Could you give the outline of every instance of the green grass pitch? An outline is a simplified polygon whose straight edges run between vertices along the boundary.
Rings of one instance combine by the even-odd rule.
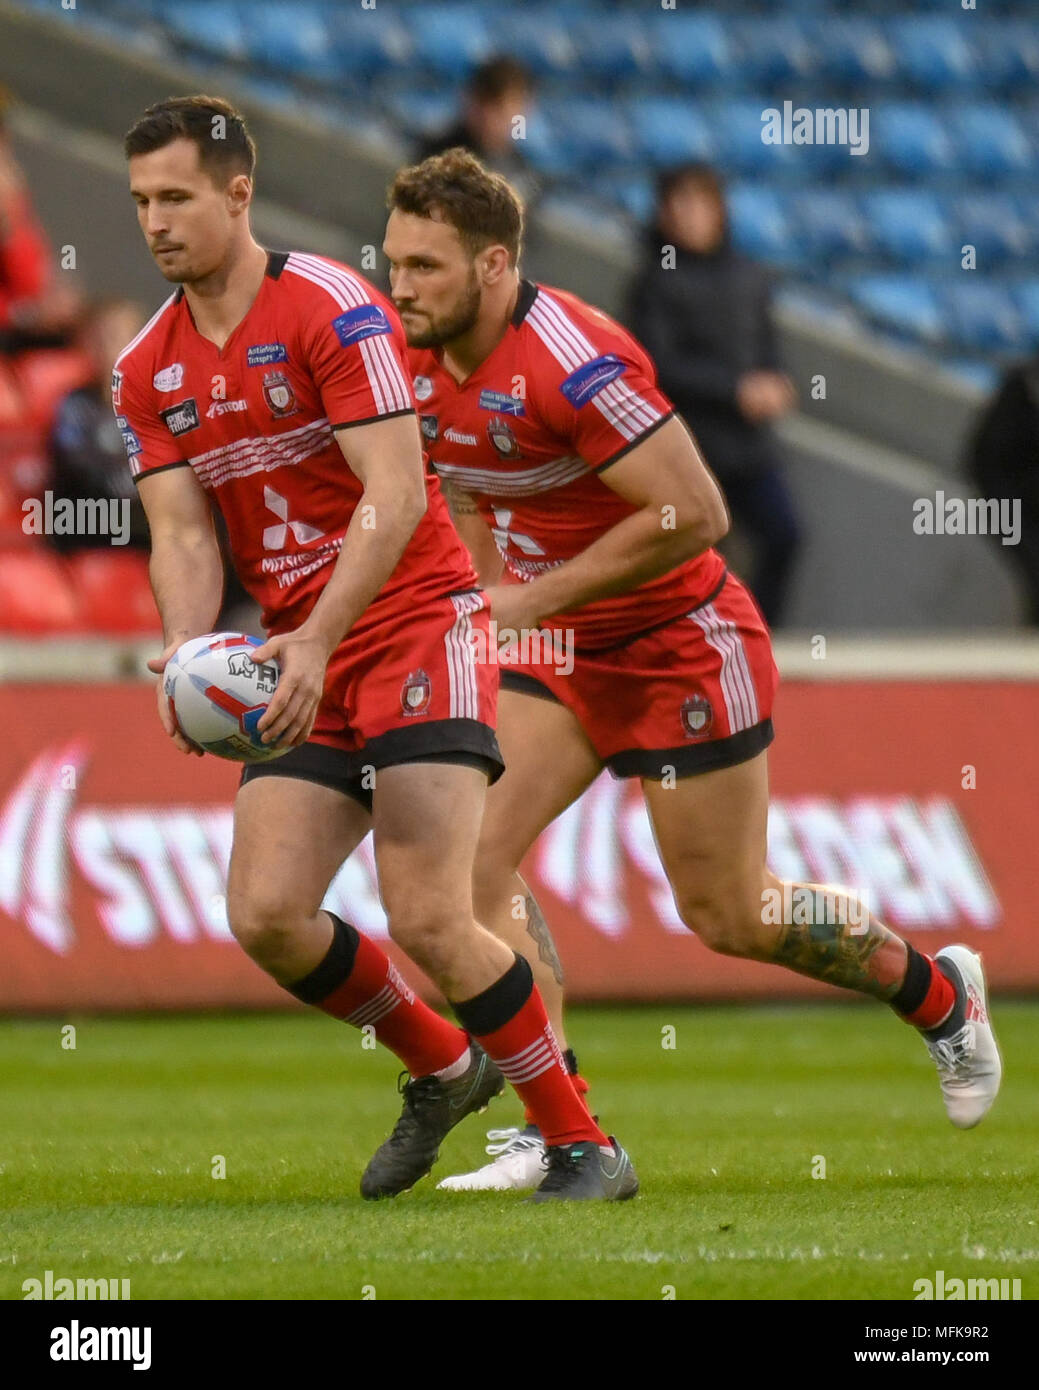
[[[362,1167],[399,1114],[395,1058],[362,1049],[359,1034],[316,1015],[76,1020],[76,1050],[63,1049],[58,1021],[0,1021],[0,1299],[22,1299],[22,1281],[32,1277],[130,1278],[132,1299],[662,1299],[770,1298],[911,1299],[917,1278],[1020,1277],[1025,1300],[1039,1292],[1039,1003],[997,1002],[995,1015],[1007,1070],[1003,1093],[989,1119],[975,1131],[959,1133],[946,1120],[932,1066],[920,1041],[881,1006],[574,1009],[570,1030],[604,1122],[630,1149],[643,1183],[640,1196],[624,1205],[525,1206],[519,1195],[436,1193],[435,1178],[482,1159],[483,1128],[517,1123],[518,1105],[507,1095],[450,1135],[433,1176],[396,1201],[368,1204],[357,1193]],[[225,1159],[226,1178],[213,1177],[216,1156]]]

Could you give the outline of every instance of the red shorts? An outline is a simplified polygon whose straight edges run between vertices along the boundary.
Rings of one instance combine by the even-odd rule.
[[[556,642],[551,653],[530,648],[502,657],[501,689],[557,700],[574,713],[601,760],[616,777],[689,776],[750,760],[773,741],[771,714],[778,677],[767,626],[748,590],[728,573],[717,590],[691,612],[606,650],[572,653],[573,668],[567,675],[567,644]]]
[[[370,773],[389,766],[418,761],[460,762],[485,769],[493,783],[505,769],[494,731],[499,669],[478,656],[487,649],[488,619],[482,592],[475,590],[427,603],[366,629],[361,636],[347,635],[328,663],[324,696],[308,743],[271,762],[246,765],[241,782],[265,775],[297,776],[341,789],[371,809]]]

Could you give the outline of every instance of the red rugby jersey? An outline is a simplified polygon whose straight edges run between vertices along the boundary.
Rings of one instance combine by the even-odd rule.
[[[504,557],[508,578],[525,581],[573,557],[637,509],[607,487],[599,475],[666,421],[675,409],[657,386],[655,366],[641,345],[613,319],[567,292],[523,280],[515,312],[503,339],[461,386],[442,366],[440,350],[408,349],[426,448],[440,476],[472,494]],[[725,563],[713,549],[624,594],[595,601],[573,613],[556,615],[550,624],[574,629],[576,646],[591,649],[612,645],[639,631],[674,619],[706,599],[721,583]]]
[[[166,468],[190,466],[226,519],[234,564],[246,588],[262,607],[264,625],[273,632],[290,631],[304,620],[329,576],[363,486],[345,461],[332,430],[415,411],[404,360],[405,337],[393,305],[356,272],[324,257],[295,253],[269,255],[266,277],[251,307],[221,350],[197,332],[182,289],[171,296],[118,358],[113,375],[113,403],[135,479]],[[427,510],[392,575],[353,632],[403,608],[476,586],[469,554],[457,537],[435,475],[427,468]]]

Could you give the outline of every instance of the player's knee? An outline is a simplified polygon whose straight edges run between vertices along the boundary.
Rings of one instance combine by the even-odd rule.
[[[397,899],[384,895],[389,931],[392,940],[411,957],[419,962],[438,960],[444,955],[451,954],[453,945],[472,919],[462,911],[456,898],[427,892],[403,895]]]
[[[298,914],[279,897],[266,897],[254,894],[232,895],[228,899],[228,920],[231,931],[237,941],[250,956],[261,963],[279,958],[295,937],[298,927]]]
[[[710,950],[735,957],[753,955],[757,936],[756,923],[751,910],[740,908],[738,899],[696,893],[679,897],[677,901],[678,909],[683,922]]]

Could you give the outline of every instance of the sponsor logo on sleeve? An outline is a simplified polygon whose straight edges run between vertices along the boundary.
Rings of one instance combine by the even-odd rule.
[[[284,344],[279,342],[256,344],[247,347],[247,367],[270,365],[288,360],[287,350]]]
[[[559,388],[569,402],[576,408],[580,408],[626,370],[626,364],[619,358],[612,354],[606,354],[581,365],[562,382]]]
[[[373,336],[392,334],[392,327],[383,308],[373,304],[364,304],[342,314],[332,321],[332,327],[343,347]]]
[[[434,387],[432,379],[426,376],[418,375],[413,378],[413,389],[416,400],[422,402],[428,399],[433,395]]]
[[[121,407],[121,390],[123,379],[123,373],[113,367],[111,379],[111,391],[113,407],[117,410]]]
[[[195,398],[190,398],[158,412],[171,434],[177,436],[199,427],[200,422],[197,404]]]
[[[420,425],[422,434],[424,438],[431,442],[435,441],[438,438],[439,428],[438,416],[430,414],[424,414],[420,416]]]
[[[156,391],[167,393],[175,391],[182,385],[184,374],[184,365],[178,362],[170,365],[157,372],[153,378],[153,386]]]
[[[480,394],[478,403],[480,408],[500,414],[510,414],[518,417],[525,415],[525,407],[522,400],[505,392],[483,389]]]
[[[121,434],[123,443],[128,459],[142,452],[142,447],[136,434],[130,426],[126,417],[119,414],[116,418],[116,422]]]

